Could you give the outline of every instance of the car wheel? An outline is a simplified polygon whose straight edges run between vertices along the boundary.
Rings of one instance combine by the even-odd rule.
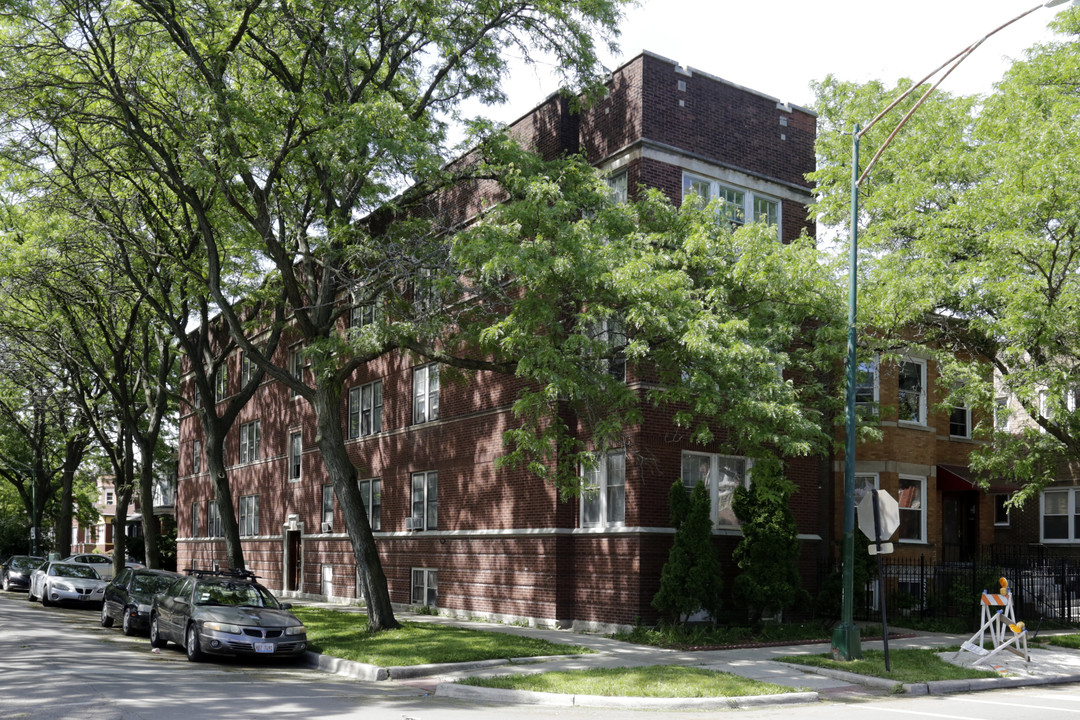
[[[32,591],[32,585],[28,585],[27,596],[28,601],[32,602],[36,599],[35,598]]]
[[[4,591],[9,591],[10,587],[9,578],[5,572],[2,582],[2,587]]]
[[[131,618],[132,616],[132,608],[128,607],[124,609],[122,623],[122,631],[125,636],[130,636],[134,635],[136,631]]]
[[[109,616],[107,608],[107,604],[103,602],[101,610],[100,623],[101,626],[107,628],[111,627],[113,624],[113,618]]]
[[[47,585],[42,588],[42,593],[40,598],[41,604],[45,607],[49,607],[53,605],[52,601],[48,597],[50,590]]]
[[[150,643],[153,648],[164,648],[167,644],[167,640],[160,633],[157,615],[151,617],[150,628]]]
[[[186,635],[186,640],[185,647],[188,660],[194,662],[199,662],[205,659],[205,653],[200,649],[197,627],[195,623],[191,623],[188,627]]]

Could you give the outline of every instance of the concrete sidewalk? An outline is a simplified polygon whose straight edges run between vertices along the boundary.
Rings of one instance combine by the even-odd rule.
[[[588,646],[595,654],[485,661],[476,663],[380,668],[314,655],[308,663],[325,670],[367,680],[388,680],[408,684],[442,696],[467,698],[496,702],[618,706],[624,701],[617,699],[492,690],[458,685],[453,682],[462,678],[572,670],[657,665],[676,665],[722,671],[750,679],[798,689],[799,693],[732,699],[659,700],[642,704],[642,698],[633,698],[632,707],[697,708],[702,709],[796,702],[813,702],[825,697],[841,697],[847,695],[878,695],[896,692],[896,681],[778,662],[778,658],[794,655],[828,654],[830,643],[696,651],[678,651],[626,643],[597,635],[578,633],[567,630],[513,626],[404,612],[397,615],[400,619],[539,638],[558,644]],[[1010,653],[1001,653],[985,663],[985,669],[999,671],[1001,678],[908,684],[903,691],[912,694],[939,694],[1026,685],[1080,682],[1080,650],[1032,648],[1030,663]],[[890,640],[890,649],[914,648],[933,649],[960,645],[969,637],[937,633],[917,633],[914,637]],[[944,660],[968,666],[977,658],[973,654],[948,652],[942,655]],[[863,650],[881,650],[884,644],[880,640],[862,642]],[[297,602],[349,611],[350,606],[302,602]]]

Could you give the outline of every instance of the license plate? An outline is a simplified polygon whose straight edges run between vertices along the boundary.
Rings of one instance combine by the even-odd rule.
[[[86,595],[79,595],[78,598],[81,601],[87,601],[91,598],[89,594],[84,594]]]
[[[274,644],[270,643],[254,643],[254,649],[256,653],[273,653],[275,649]]]

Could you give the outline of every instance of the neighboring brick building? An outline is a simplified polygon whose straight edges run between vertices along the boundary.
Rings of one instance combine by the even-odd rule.
[[[740,537],[727,508],[733,487],[746,480],[751,460],[724,456],[672,432],[671,415],[647,408],[645,423],[633,430],[633,452],[613,452],[589,480],[601,489],[596,501],[560,501],[553,487],[521,470],[495,470],[495,460],[503,452],[502,433],[513,423],[510,407],[521,384],[515,379],[480,372],[469,384],[438,383],[438,368],[393,352],[359,369],[348,387],[347,432],[394,603],[432,604],[447,612],[589,627],[624,625],[657,619],[651,604],[671,542],[666,496],[672,483],[681,477],[688,484],[712,477],[717,545],[727,558]],[[815,116],[808,111],[649,54],[642,54],[612,73],[609,96],[577,114],[566,99],[554,96],[512,125],[513,134],[548,157],[580,151],[608,176],[615,191],[632,193],[639,185],[659,188],[677,203],[688,191],[723,197],[750,216],[768,216],[785,242],[814,229],[808,210],[812,192],[805,175],[814,169]],[[339,509],[321,470],[311,409],[278,382],[266,381],[242,413],[225,446],[248,566],[282,594],[355,598],[357,587],[352,552]],[[180,418],[180,460],[177,499],[178,567],[206,567],[225,558],[210,481],[200,458],[200,422],[186,411]],[[804,547],[804,574],[812,588],[820,559],[829,552],[831,510],[827,465],[818,457],[790,460],[787,473],[799,488],[792,502]],[[241,359],[231,357],[225,394],[234,393],[241,374]],[[642,385],[630,367],[627,383]]]

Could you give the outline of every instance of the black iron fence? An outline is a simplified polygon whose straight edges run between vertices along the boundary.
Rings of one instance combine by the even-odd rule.
[[[980,598],[983,591],[1000,593],[999,579],[1005,577],[1012,591],[1017,619],[1031,626],[1044,623],[1063,624],[1080,624],[1080,553],[1065,555],[1040,547],[993,546],[982,549],[966,560],[931,562],[925,556],[915,559],[902,559],[891,556],[884,556],[882,567],[885,597],[890,623],[902,625],[904,618],[950,618],[969,619],[973,625],[980,615]],[[879,618],[881,603],[876,575],[863,586],[862,603],[856,595],[856,615],[859,619],[870,620]]]

